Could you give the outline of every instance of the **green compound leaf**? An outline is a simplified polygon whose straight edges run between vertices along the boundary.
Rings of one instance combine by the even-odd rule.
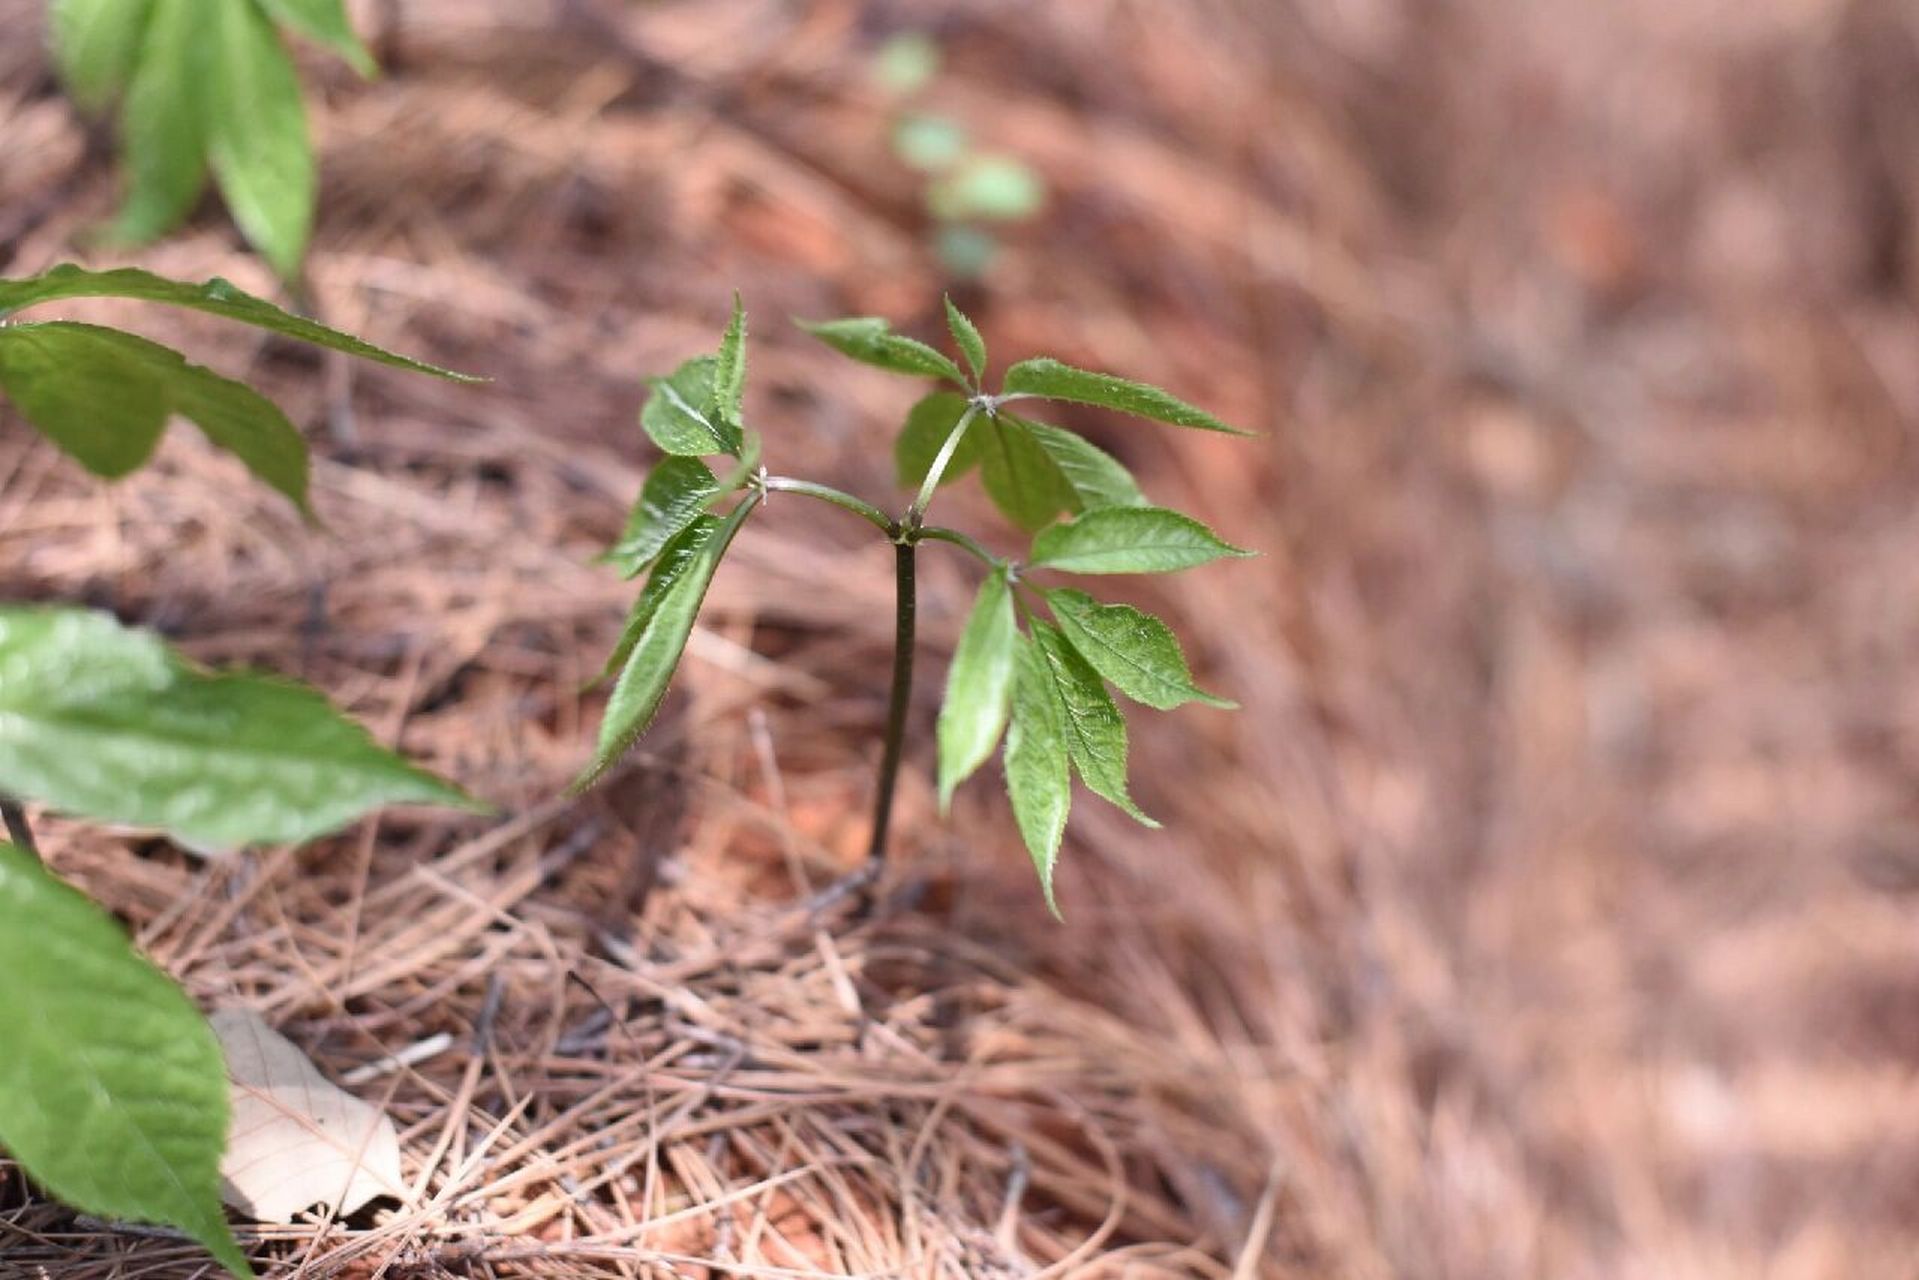
[[[1161,620],[1131,606],[1102,604],[1081,591],[1063,588],[1045,591],[1046,600],[1067,639],[1104,679],[1110,682],[1135,701],[1164,711],[1195,701],[1224,709],[1235,709],[1237,704],[1196,688],[1176,636]]]
[[[895,453],[899,484],[910,489],[918,489],[945,442],[968,407],[968,399],[956,393],[943,391],[931,394],[914,405],[896,442]],[[961,438],[941,477],[942,488],[959,478],[979,461],[985,428],[977,418]]]
[[[719,362],[715,356],[699,356],[685,362],[670,377],[649,379],[650,393],[641,413],[641,425],[663,452],[680,456],[737,455],[744,442],[740,428],[715,416],[711,407],[715,401],[715,377]]]
[[[800,327],[847,356],[868,365],[903,374],[947,379],[963,388],[969,385],[958,365],[942,353],[912,338],[892,333],[886,320],[875,317],[856,317],[817,323],[801,322]]]
[[[1051,460],[1075,498],[1074,511],[1094,510],[1111,506],[1146,506],[1147,501],[1129,471],[1116,459],[1074,432],[1048,424],[1018,418],[1001,411],[1001,419],[1010,418],[1026,431]]]
[[[152,302],[198,310],[318,346],[400,368],[462,382],[477,382],[482,380],[428,364],[389,351],[342,332],[285,311],[271,303],[247,293],[219,277],[200,284],[173,281],[136,268],[94,271],[65,263],[35,277],[0,281],[0,319],[32,305],[75,298],[113,297]]]
[[[706,526],[697,545],[679,554],[669,547],[644,591],[614,657],[623,665],[601,724],[595,758],[568,790],[579,795],[600,779],[650,725],[681,659],[699,609],[721,559],[756,504],[756,497],[748,496],[725,519]]]
[[[604,557],[630,579],[640,573],[704,513],[711,500],[723,493],[720,485],[706,465],[693,457],[669,457],[654,468],[643,485],[640,497],[619,540]]]
[[[723,336],[713,375],[712,401],[708,408],[709,417],[738,431],[742,427],[743,395],[746,372],[746,319],[740,296],[736,291],[731,320]]]
[[[53,50],[62,80],[76,103],[88,112],[101,112],[126,86],[149,13],[150,0],[53,0],[48,17]]]
[[[378,67],[372,55],[353,30],[341,0],[259,0],[268,12],[281,23],[327,48],[349,63],[362,77],[371,78],[378,74]]]
[[[987,366],[987,350],[983,339],[975,325],[957,306],[948,295],[943,299],[948,326],[957,346],[965,358],[976,380],[983,377]]]
[[[1200,522],[1177,512],[1155,507],[1111,507],[1090,511],[1075,520],[1043,529],[1034,540],[1031,561],[1034,566],[1087,574],[1174,572],[1226,557],[1244,557],[1256,554],[1223,542]]]
[[[218,1043],[193,1005],[176,985],[134,951],[113,918],[13,845],[0,843],[0,993],[0,1025],[6,1028],[6,1053],[0,1053],[0,1142],[38,1182],[66,1203],[90,1214],[173,1226],[202,1244],[235,1276],[253,1276],[221,1212],[219,1170],[229,1119],[228,1080]]]
[[[1146,826],[1156,828],[1161,825],[1141,811],[1127,792],[1127,732],[1124,718],[1106,690],[1097,672],[1056,627],[1037,622],[1033,629],[1034,638],[1044,658],[1064,713],[1065,742],[1072,765],[1089,788]]]
[[[1019,636],[1016,646],[1014,691],[1003,756],[1005,780],[1017,824],[1039,876],[1047,905],[1056,918],[1060,915],[1054,891],[1054,872],[1070,808],[1071,792],[1064,708],[1045,658],[1034,640]]]
[[[1005,414],[990,417],[983,428],[969,429],[969,435],[979,435],[983,486],[991,499],[1011,521],[1029,533],[1044,528],[1062,512],[1076,508],[1076,496],[1058,467],[1027,426]]]
[[[937,729],[939,767],[938,784],[941,812],[948,810],[955,789],[991,756],[1008,718],[1018,631],[1007,568],[1001,566],[984,580],[953,657]]]
[[[317,191],[317,174],[297,73],[282,41],[259,4],[226,2],[210,6],[195,3],[203,24],[199,38],[212,42],[204,125],[209,163],[235,222],[284,280],[297,279],[310,237]]]
[[[0,327],[0,386],[30,422],[88,469],[107,478],[120,477],[140,466],[151,455],[169,415],[178,414],[195,422],[215,445],[238,456],[256,476],[307,510],[308,455],[301,434],[274,404],[247,387],[192,364],[172,350],[116,329],[64,322]]]
[[[1076,368],[1044,356],[1020,362],[1008,370],[1003,386],[1003,394],[1028,396],[1098,406],[1178,426],[1223,432],[1238,435],[1250,435],[1152,385]]]
[[[139,244],[158,237],[179,225],[194,208],[206,186],[206,124],[210,47],[201,37],[201,13],[195,0],[153,0],[122,109],[120,149],[128,188],[110,229],[113,239]]]
[[[482,810],[471,798],[378,746],[362,727],[340,715],[319,693],[286,680],[253,674],[209,674],[187,664],[150,632],[124,627],[108,616],[82,610],[0,607],[0,791],[92,819],[162,830],[195,848],[220,851],[258,842],[298,842],[338,828],[382,804],[409,802]]]

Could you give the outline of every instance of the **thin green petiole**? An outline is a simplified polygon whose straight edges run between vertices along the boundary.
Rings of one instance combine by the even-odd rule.
[[[928,507],[961,440],[979,411],[979,404],[970,404],[949,434],[928,470],[921,487],[907,514],[906,522],[909,528],[916,526]]]
[[[824,501],[860,516],[893,539],[897,530],[895,522],[877,507],[855,496],[829,486],[786,477],[768,476],[759,482],[760,487],[769,492],[790,492]]]
[[[962,548],[992,568],[998,568],[1004,561],[966,533],[954,529],[936,526],[923,526],[916,535],[918,539],[945,542]]]

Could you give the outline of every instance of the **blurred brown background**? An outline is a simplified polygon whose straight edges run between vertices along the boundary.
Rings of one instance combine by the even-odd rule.
[[[477,791],[519,808],[547,800],[583,757],[595,710],[574,693],[615,630],[627,590],[586,562],[619,522],[650,454],[634,423],[643,377],[713,344],[736,286],[756,322],[748,402],[777,470],[889,495],[888,437],[914,392],[811,346],[783,317],[875,312],[936,338],[940,292],[954,288],[1003,362],[1034,350],[1152,380],[1264,435],[1249,443],[1068,414],[1137,469],[1148,490],[1264,556],[1122,590],[1176,618],[1202,680],[1246,709],[1132,716],[1138,798],[1168,826],[1150,835],[1082,796],[1061,874],[1066,927],[1046,925],[1003,805],[982,778],[945,826],[934,820],[926,739],[905,792],[904,877],[931,880],[927,926],[988,949],[1046,997],[1048,1027],[1084,1008],[1130,1048],[1063,1030],[1064,1085],[1105,1089],[1134,1194],[1092,1254],[1022,1246],[1068,1273],[1416,1277],[1907,1277],[1919,1272],[1919,804],[1919,549],[1919,9],[1902,1],[1116,0],[853,3],[398,0],[357,9],[389,73],[375,84],[308,57],[324,183],[311,283],[328,320],[495,380],[477,392],[322,364],[195,321],[122,315],[274,390],[322,451],[315,535],[177,428],[157,472],[104,492],[9,421],[0,427],[0,585],[10,597],[83,599],[169,630],[202,657],[298,670]],[[855,521],[777,500],[721,575],[665,745],[600,804],[605,864],[532,913],[663,876],[646,920],[737,920],[793,891],[782,861],[802,846],[821,879],[858,849],[890,636],[888,555]],[[17,275],[72,255],[112,204],[115,178],[49,77],[35,0],[3,0],[0,45],[0,268]],[[115,902],[206,996],[235,991],[340,1036],[351,1007],[315,994],[346,970],[289,967],[228,912],[187,943],[172,903],[240,875],[158,853],[130,870],[112,840],[68,831],[60,866]],[[874,78],[874,59],[900,34],[930,35],[942,60],[915,102],[1043,179],[1044,208],[994,230],[1000,250],[977,281],[953,277],[917,175],[889,138],[902,107]],[[139,259],[161,271],[272,287],[214,206]],[[971,571],[939,560],[929,586],[919,719],[927,725]],[[425,826],[391,857],[347,838],[302,856],[311,874],[399,880],[437,837]],[[289,886],[318,934],[339,906]],[[985,504],[955,493],[951,522],[989,525]],[[956,1274],[1027,1274],[1003,1257]]]

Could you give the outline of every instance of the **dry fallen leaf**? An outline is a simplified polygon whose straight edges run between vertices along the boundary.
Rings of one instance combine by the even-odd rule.
[[[319,1204],[348,1215],[378,1195],[405,1199],[397,1133],[389,1117],[325,1079],[304,1053],[250,1010],[233,1009],[216,1012],[210,1020],[225,1052],[232,1089],[232,1127],[227,1151],[221,1165],[223,1200],[257,1220],[289,1224],[302,1209]]]

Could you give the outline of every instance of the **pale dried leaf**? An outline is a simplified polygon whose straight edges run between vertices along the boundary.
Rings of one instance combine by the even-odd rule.
[[[224,1050],[232,1086],[232,1130],[221,1166],[223,1200],[242,1212],[261,1221],[291,1223],[298,1212],[317,1204],[348,1215],[379,1195],[405,1199],[397,1133],[390,1117],[326,1080],[303,1052],[248,1009],[230,1009],[216,1012],[210,1020]]]

